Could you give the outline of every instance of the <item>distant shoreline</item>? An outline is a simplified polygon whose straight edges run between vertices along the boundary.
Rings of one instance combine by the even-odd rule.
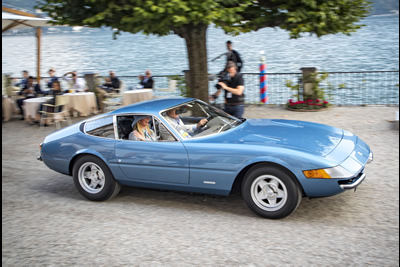
[[[399,10],[392,10],[392,13],[376,14],[370,16],[368,17],[382,16],[386,16],[399,15]]]
[[[55,25],[51,27],[42,27],[42,35],[68,34],[75,33],[79,34],[80,33],[88,34],[98,32],[105,31],[109,31],[111,35],[112,31],[110,27],[91,28],[91,27],[79,27],[61,26]],[[2,34],[3,37],[12,36],[19,36],[30,35],[32,32],[32,28],[27,28],[29,29],[19,29],[11,31],[7,31],[3,33]],[[392,13],[377,14],[371,15],[365,18],[373,17],[394,16],[399,16],[399,10],[392,10]],[[88,32],[87,29],[91,29]]]

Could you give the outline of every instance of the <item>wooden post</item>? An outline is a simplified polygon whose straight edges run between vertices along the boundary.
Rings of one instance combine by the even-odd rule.
[[[37,27],[36,29],[37,45],[37,83],[40,83],[41,76],[40,75],[40,67],[41,49],[41,27]]]

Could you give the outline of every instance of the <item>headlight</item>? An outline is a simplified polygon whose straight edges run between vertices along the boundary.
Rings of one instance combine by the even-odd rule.
[[[307,170],[303,171],[303,175],[304,174],[306,178],[321,178],[325,179],[334,178],[349,178],[353,176],[354,175],[342,167],[340,166],[335,166],[337,167],[323,169]]]

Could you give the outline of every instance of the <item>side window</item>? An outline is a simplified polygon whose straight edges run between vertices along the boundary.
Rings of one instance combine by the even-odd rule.
[[[117,119],[117,123],[119,139],[127,140],[129,139],[129,135],[132,131],[133,129],[132,124],[134,120],[134,116],[118,116]]]
[[[110,116],[108,117],[102,118],[95,120],[86,122],[84,129],[85,133],[91,135],[105,138],[114,139],[115,139],[113,122],[113,118],[114,117]]]

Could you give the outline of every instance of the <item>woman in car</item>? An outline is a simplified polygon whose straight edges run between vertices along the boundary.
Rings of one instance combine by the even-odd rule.
[[[135,119],[132,124],[133,130],[129,135],[129,139],[131,140],[140,141],[157,141],[157,139],[155,133],[151,130],[149,126],[150,116],[135,116]]]

